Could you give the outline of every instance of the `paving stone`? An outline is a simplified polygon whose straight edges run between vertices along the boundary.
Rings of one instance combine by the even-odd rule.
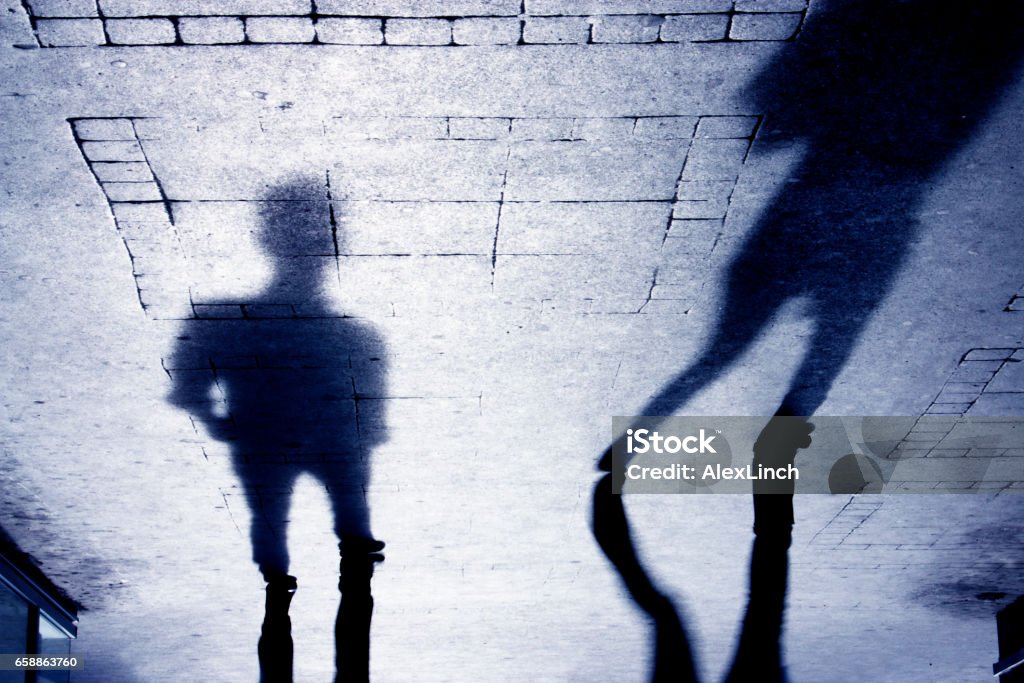
[[[967,403],[961,404],[934,404],[928,407],[926,411],[926,415],[962,415],[971,408],[971,404]]]
[[[229,44],[240,43],[245,40],[245,27],[241,19],[234,17],[185,17],[178,20],[178,28],[182,41],[187,44]]]
[[[717,219],[724,218],[728,209],[728,204],[727,200],[710,198],[712,199],[688,200],[681,200],[676,202],[673,208],[673,219]]]
[[[244,318],[242,305],[220,305],[194,304],[193,309],[196,317],[208,319],[239,318]]]
[[[683,180],[731,180],[737,177],[742,166],[749,144],[744,140],[693,140],[686,158],[686,163],[682,176]]]
[[[606,118],[589,117],[575,118],[571,135],[572,139],[592,140],[613,139],[624,139],[633,135],[637,120],[632,117]]]
[[[325,163],[316,160],[323,157],[325,149],[322,140],[314,137],[303,139],[291,137],[289,144],[290,154],[283,158],[278,144],[259,144],[259,140],[241,131],[223,135],[213,132],[197,132],[193,129],[192,133],[182,132],[174,136],[147,142],[147,152],[156,165],[154,170],[169,199],[187,198],[196,200],[231,199],[262,199],[267,191],[267,169],[272,168],[283,177],[324,177]],[[190,141],[183,145],[182,139]]]
[[[694,232],[685,238],[673,237],[666,239],[662,249],[657,276],[659,284],[678,284],[685,285],[703,281],[709,272],[707,261],[718,235],[706,230],[706,224],[700,228],[700,232]],[[698,223],[695,221],[682,221],[681,223]],[[677,234],[686,232],[676,230]]]
[[[148,223],[163,224],[168,222],[167,212],[162,202],[151,202],[147,203],[111,203],[111,209],[117,222]]]
[[[994,373],[1002,367],[1003,361],[965,361],[959,364],[958,366],[950,376],[950,381],[959,382],[988,382],[994,375]]]
[[[577,0],[569,6],[562,0],[530,0],[528,10],[531,15],[563,15],[571,12],[581,14],[668,14],[681,12],[692,13],[717,12],[726,12],[732,9],[732,0]]]
[[[340,253],[347,254],[376,255],[393,254],[490,254],[498,215],[498,202],[432,202],[334,202]]]
[[[1011,416],[1024,414],[1024,391],[1002,393],[992,392],[985,392],[975,401],[966,414],[970,416]]]
[[[137,117],[132,119],[133,125],[137,136],[141,141],[159,140],[164,137],[177,137],[180,133],[180,124],[176,125],[172,124],[162,117],[150,116],[146,117]]]
[[[787,40],[793,37],[802,22],[802,14],[734,14],[728,37],[735,40],[765,40],[769,41],[782,40]]]
[[[663,117],[640,117],[635,120],[634,135],[641,138],[660,139],[691,139],[698,121],[697,117],[677,116],[667,116]]]
[[[978,360],[982,361],[989,360],[1005,360],[1011,357],[1016,349],[1007,348],[1005,349],[974,349],[970,351],[964,356],[964,360],[969,361],[973,361]]]
[[[751,116],[705,116],[700,118],[695,135],[698,138],[748,138],[752,136],[757,123],[757,117]]]
[[[729,26],[729,14],[687,14],[666,17],[662,25],[660,37],[663,42],[711,41],[724,39]]]
[[[134,182],[152,180],[152,174],[148,164],[144,162],[95,162],[91,164],[91,168],[101,182]]]
[[[94,17],[98,16],[95,0],[30,0],[27,4],[33,17],[56,17],[75,18]]]
[[[738,12],[799,12],[805,10],[808,4],[807,0],[736,0],[734,9]]]
[[[695,181],[685,180],[680,182],[677,194],[677,198],[681,200],[698,200],[727,202],[736,184],[731,181]]]
[[[256,226],[260,226],[267,202],[207,202],[174,203],[175,224],[183,242],[191,255],[228,256],[235,254],[253,254],[258,259],[259,248]],[[293,256],[333,254],[335,250],[331,232],[327,202],[323,201],[292,202],[287,218],[301,237],[275,247],[283,252]]]
[[[289,17],[252,17],[245,20],[246,35],[250,41],[260,43],[307,43],[312,41],[316,35],[312,20],[307,18]]]
[[[217,2],[206,0],[99,0],[99,5],[105,17],[167,16],[228,15],[233,16],[256,15],[302,15],[311,13],[312,7],[310,0],[221,0]]]
[[[664,315],[669,316],[673,315],[680,316],[689,314],[693,307],[695,298],[652,298],[651,300],[643,302],[639,307],[635,309],[638,314],[647,315]]]
[[[156,19],[109,19],[105,21],[106,32],[111,43],[117,45],[149,45],[172,44],[177,40],[174,24],[168,19],[154,18]]]
[[[145,290],[139,290],[139,296],[140,300],[148,315],[155,319],[173,320],[191,318],[195,314],[189,301],[187,292],[174,294],[169,293],[164,290],[155,291]]]
[[[45,47],[86,46],[101,45],[106,43],[106,38],[101,20],[96,19],[49,19],[36,21],[36,34],[41,45]]]
[[[642,145],[606,145],[582,142],[524,142],[514,148],[510,159],[505,194],[507,200],[601,201],[644,200],[672,200],[675,194],[675,179],[682,164],[685,153],[675,142],[652,142]]]
[[[454,20],[452,27],[453,42],[458,45],[512,45],[518,43],[521,37],[521,24],[518,18],[505,18],[477,17],[458,19]]]
[[[182,250],[172,241],[163,241],[148,234],[141,238],[125,237],[124,243],[133,258],[155,259],[173,256],[179,258],[185,258]],[[180,262],[175,264],[174,268],[179,269],[183,267],[184,263]],[[134,268],[138,272],[144,272],[138,268]]]
[[[643,299],[649,290],[649,284],[644,283],[644,278],[649,278],[653,269],[637,259],[629,259],[628,254],[616,260],[613,268],[605,256],[516,256],[499,256],[494,277],[494,291],[500,295],[505,294],[534,299],[551,298],[556,293],[568,298],[593,298],[599,301],[611,298],[632,296]],[[565,274],[570,272],[574,275],[570,280],[566,280]]]
[[[79,140],[90,141],[134,141],[137,137],[131,120],[122,118],[104,119],[79,119],[74,122],[75,135]]]
[[[383,23],[380,19],[372,18],[346,18],[320,17],[316,23],[316,32],[318,40],[322,43],[368,45],[380,45],[383,41]]]
[[[667,238],[671,243],[666,242],[666,246],[684,244],[692,246],[692,253],[707,253],[724,232],[724,222],[720,219],[679,219],[674,217]],[[685,242],[679,242],[675,240],[685,240]]]
[[[361,146],[353,146],[344,160],[331,168],[332,181],[345,190],[346,199],[418,200],[433,201],[495,201],[499,199],[505,174],[507,150],[501,145],[472,141],[441,141],[433,142],[403,141],[399,143],[365,143]]]
[[[453,139],[478,140],[496,140],[508,138],[512,123],[512,119],[495,117],[485,118],[461,117],[450,117],[448,121],[448,138]]]
[[[295,317],[294,307],[289,304],[243,304],[241,307],[244,317],[251,319],[271,319],[290,318]]]
[[[699,287],[693,283],[684,285],[657,285],[653,287],[650,292],[650,298],[653,300],[687,300],[699,293]]]
[[[176,245],[177,239],[177,234],[174,227],[166,216],[157,221],[130,221],[122,220],[117,222],[117,230],[126,243],[138,241],[149,241],[169,249],[168,245]]]
[[[432,17],[479,16],[483,17],[504,16],[515,16],[519,14],[521,0],[317,0],[317,10],[322,15],[346,15],[388,17]]]
[[[522,38],[524,42],[538,44],[557,44],[561,43],[578,44],[584,44],[590,42],[591,23],[587,17],[530,17],[524,22]]]
[[[964,393],[958,393],[954,390],[944,388],[936,398],[934,403],[972,403],[977,397],[980,392]]]
[[[162,199],[158,186],[152,182],[109,182],[103,184],[103,189],[110,201],[117,202],[152,201],[158,201]]]
[[[452,40],[452,23],[446,19],[387,19],[385,23],[385,37],[388,45],[449,45]]]
[[[942,449],[936,448],[928,451],[926,457],[941,458],[965,457],[968,453],[967,449]]]
[[[91,142],[87,141],[81,144],[83,153],[89,161],[114,161],[137,162],[146,161],[138,141],[113,141]]]
[[[414,138],[424,140],[442,140],[449,137],[449,123],[446,117],[344,117],[331,120],[327,125],[328,135],[353,140],[392,140],[406,138]]]
[[[633,203],[615,203],[505,204],[502,211],[498,247],[498,254],[605,254],[609,244],[623,244],[623,252],[633,254],[635,258],[651,262],[660,247],[668,210],[667,205],[649,204],[638,206]]]
[[[516,118],[511,121],[511,128],[510,135],[512,139],[521,140],[539,140],[550,141],[571,139],[573,128],[574,120],[570,118]]]
[[[606,16],[598,17],[593,20],[593,43],[645,43],[654,42],[658,40],[663,18],[658,16],[648,15],[636,15],[634,16]]]
[[[422,286],[422,282],[433,282],[436,290],[453,293],[455,297],[490,291],[490,256],[453,256],[419,256],[403,257],[381,256],[347,256],[339,259],[340,290],[350,297],[357,298],[371,295],[391,301],[403,299]]]

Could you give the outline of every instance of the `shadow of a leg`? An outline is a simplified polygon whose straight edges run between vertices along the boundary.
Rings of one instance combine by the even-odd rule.
[[[792,496],[783,494],[762,494],[754,496],[755,520],[754,530],[755,534],[750,567],[749,597],[736,650],[726,683],[780,683],[787,680],[781,652],[781,643],[788,575],[788,550],[791,540],[792,516]]]
[[[266,604],[265,615],[258,646],[258,654],[261,674],[260,683],[290,683],[293,679],[293,642],[291,636],[291,624],[288,609],[296,588],[296,580],[290,576],[271,581],[266,588]]]
[[[601,549],[615,567],[636,604],[653,619],[656,635],[652,680],[656,682],[669,681],[692,683],[697,681],[691,648],[684,628],[672,602],[658,590],[639,561],[632,540],[622,501],[622,496],[612,493],[612,474],[602,476],[595,487],[593,495],[593,533]]]
[[[289,505],[289,495],[283,492],[289,489],[295,474],[285,466],[268,464],[246,465],[244,455],[236,454],[236,471],[245,485],[246,497],[252,516],[251,536],[253,557],[267,583],[264,619],[257,649],[262,683],[291,683],[293,667],[293,644],[291,636],[291,623],[288,610],[297,585],[295,577],[289,575],[289,556],[284,533]]]
[[[755,480],[753,500],[755,537],[751,555],[748,601],[736,650],[725,683],[781,683],[787,680],[782,654],[782,636],[788,576],[788,553],[794,521],[793,512],[794,481],[780,480]],[[813,427],[802,418],[786,415],[787,409],[784,405],[763,429],[754,446],[755,462],[770,467],[783,467],[794,462],[797,450],[810,446]]]
[[[378,551],[383,548],[383,543],[366,539],[345,538],[342,543],[341,573],[339,583],[341,598],[335,625],[336,659],[336,681],[347,683],[357,681],[364,682],[369,680],[370,629],[374,602],[371,592],[371,580],[375,564],[384,560]]]

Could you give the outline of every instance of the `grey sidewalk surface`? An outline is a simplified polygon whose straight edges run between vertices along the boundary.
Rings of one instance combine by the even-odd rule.
[[[364,496],[387,558],[373,577],[372,677],[378,681],[647,680],[653,633],[590,534],[590,495],[614,415],[633,415],[702,350],[727,302],[728,270],[770,206],[802,182],[810,143],[777,127],[753,96],[756,74],[802,40],[796,28],[814,20],[815,5],[798,2],[526,2],[333,3],[231,2],[211,16],[200,2],[98,3],[5,1],[0,22],[0,119],[3,123],[0,217],[0,523],[53,581],[84,606],[73,650],[87,659],[74,681],[255,680],[264,583],[251,558],[249,508],[228,449],[191,413],[167,402],[181,372],[209,370],[174,365],[175,347],[196,322],[272,325],[324,317],[302,290],[268,292],[276,264],[260,247],[259,225],[285,203],[295,225],[318,226],[284,246],[291,272],[327,268],[321,305],[373,328],[384,348],[350,350],[341,360],[360,400],[360,435],[379,432]],[[986,681],[996,658],[995,611],[1024,590],[1021,494],[1004,491],[973,495],[797,496],[784,650],[792,681]],[[912,210],[918,226],[890,288],[872,310],[819,415],[1024,415],[1024,315],[1016,304],[1024,287],[1020,118],[1024,95],[1019,79],[1011,81],[939,171],[927,175]],[[685,617],[703,678],[718,677],[728,664],[746,597],[752,514],[747,497],[632,496],[625,501],[641,557]],[[312,477],[300,477],[289,492],[288,542],[299,587],[292,607],[296,681],[332,680],[338,557],[326,489]],[[806,299],[782,305],[730,368],[678,409],[681,415],[770,415],[782,399],[816,327]],[[382,358],[388,368],[386,392],[360,395],[359,374]],[[835,316],[861,310],[852,292],[829,303]],[[274,196],[275,190],[297,181],[307,194]]]

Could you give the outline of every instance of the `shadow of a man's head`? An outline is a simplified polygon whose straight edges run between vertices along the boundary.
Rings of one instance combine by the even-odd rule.
[[[287,290],[296,299],[313,299],[320,298],[325,270],[334,265],[338,247],[339,233],[337,221],[324,183],[309,177],[299,177],[271,187],[260,203],[259,222],[254,234],[257,245],[270,262],[274,274],[269,289],[275,291]]]

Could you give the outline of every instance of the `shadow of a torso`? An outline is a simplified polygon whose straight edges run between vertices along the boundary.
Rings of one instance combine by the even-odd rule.
[[[774,141],[801,139],[806,143],[806,156],[767,209],[732,267],[731,281],[739,296],[753,295],[767,303],[807,293],[824,305],[856,306],[856,316],[865,317],[887,291],[919,230],[919,212],[940,174],[985,119],[1008,82],[1015,75],[1024,46],[1024,8],[1014,3],[910,0],[865,3],[854,0],[820,0],[812,5],[806,28],[794,44],[780,51],[751,82],[751,105],[767,115],[757,145],[770,149]]]
[[[231,444],[234,458],[249,463],[285,463],[312,468],[342,461],[354,468],[382,438],[383,428],[378,411],[359,405],[365,400],[384,396],[386,374],[382,340],[368,325],[351,318],[308,318],[224,320],[193,320],[185,324],[172,362],[176,369],[193,371],[176,379],[175,403],[185,402],[214,437]]]

